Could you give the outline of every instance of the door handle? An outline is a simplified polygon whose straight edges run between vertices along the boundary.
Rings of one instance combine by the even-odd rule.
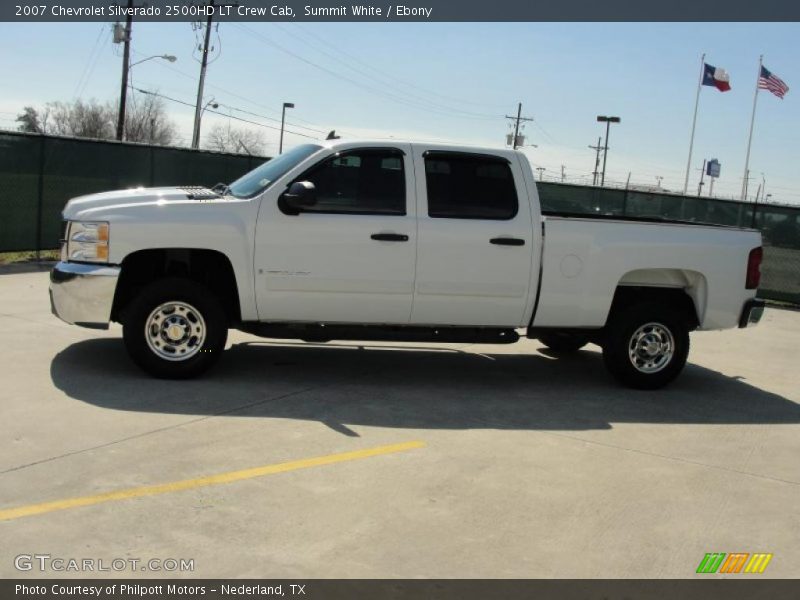
[[[409,236],[404,234],[390,233],[377,233],[371,235],[371,240],[382,241],[405,242],[409,240]]]
[[[492,238],[490,241],[491,244],[499,245],[512,246],[522,246],[526,244],[524,239],[505,237],[498,237],[496,238]]]

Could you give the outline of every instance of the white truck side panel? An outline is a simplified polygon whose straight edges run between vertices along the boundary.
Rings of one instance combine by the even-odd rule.
[[[620,285],[643,285],[684,288],[695,301],[701,329],[720,329],[736,326],[744,301],[755,296],[755,290],[745,290],[746,269],[749,251],[761,245],[759,232],[738,229],[596,219],[545,217],[545,235],[541,294],[533,325],[539,327],[600,327],[605,324],[616,287]]]
[[[139,192],[145,199],[132,203],[129,197],[137,192],[130,190],[112,193],[120,195],[120,202],[115,204],[104,203],[94,207],[90,203],[84,209],[79,202],[72,204],[66,218],[85,221],[100,220],[112,222],[109,245],[109,263],[121,264],[126,257],[136,251],[167,248],[200,249],[218,251],[230,260],[237,284],[242,320],[258,320],[252,283],[254,279],[252,252],[258,202],[253,200],[218,200],[208,201],[159,199],[160,189],[148,189]],[[163,195],[174,194],[174,188],[165,188]],[[105,194],[109,199],[113,194]]]

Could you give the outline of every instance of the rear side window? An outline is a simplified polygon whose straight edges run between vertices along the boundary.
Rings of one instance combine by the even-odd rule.
[[[367,149],[352,151],[327,159],[299,178],[312,182],[316,188],[317,202],[313,207],[303,208],[304,212],[360,214],[406,215],[406,187],[402,152],[394,149]]]
[[[428,202],[428,216],[435,218],[448,218],[502,220],[512,219],[518,212],[518,200],[512,173],[508,162],[500,158],[462,153],[450,153],[430,152],[425,157],[425,165]]]

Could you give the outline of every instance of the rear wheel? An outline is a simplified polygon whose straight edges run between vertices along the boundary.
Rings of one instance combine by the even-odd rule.
[[[559,332],[549,332],[538,336],[538,340],[553,352],[566,354],[576,352],[589,343],[589,339],[585,336],[580,334]]]
[[[687,360],[689,349],[689,326],[684,316],[664,305],[649,303],[625,308],[612,318],[607,327],[603,348],[605,366],[616,379],[627,386],[639,389],[658,389],[670,383],[682,370]]]
[[[125,310],[123,321],[123,336],[127,350],[134,362],[144,370],[155,377],[173,379],[184,379],[197,376],[208,370],[218,359],[224,349],[227,336],[227,321],[225,313],[219,301],[207,288],[190,280],[175,278],[157,280],[143,289],[131,302]]]

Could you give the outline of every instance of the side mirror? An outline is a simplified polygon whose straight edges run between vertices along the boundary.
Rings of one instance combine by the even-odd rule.
[[[281,210],[286,214],[293,215],[298,215],[304,208],[313,207],[317,202],[315,185],[308,181],[300,181],[292,183],[287,191],[280,196],[278,203]]]

